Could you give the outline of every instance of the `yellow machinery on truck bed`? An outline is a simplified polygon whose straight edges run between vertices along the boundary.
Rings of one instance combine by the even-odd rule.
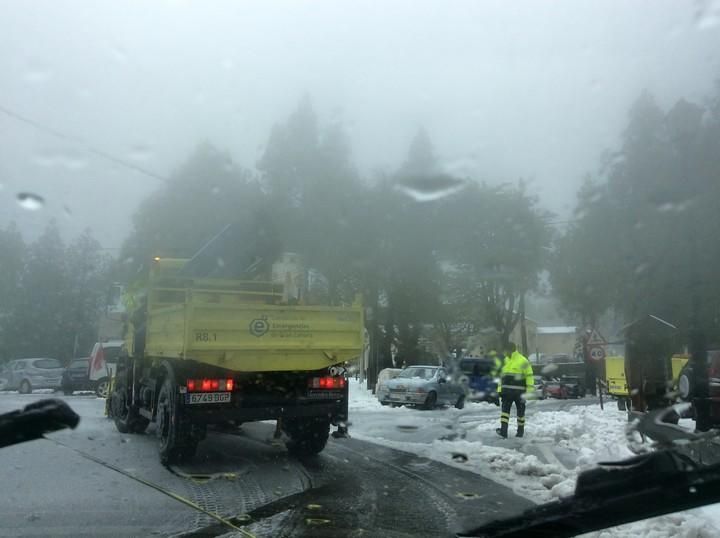
[[[344,435],[347,421],[348,389],[343,363],[359,356],[363,349],[363,310],[359,301],[347,306],[302,305],[303,298],[288,294],[284,283],[188,276],[187,260],[155,258],[144,296],[135,298],[126,334],[126,353],[119,358],[109,409],[119,431],[126,433],[143,432],[152,420],[157,424],[161,462],[168,463],[192,457],[209,424],[217,423],[228,424],[275,419],[289,438],[288,447],[301,453],[310,454],[320,452],[326,444],[331,424],[338,426],[337,436]]]

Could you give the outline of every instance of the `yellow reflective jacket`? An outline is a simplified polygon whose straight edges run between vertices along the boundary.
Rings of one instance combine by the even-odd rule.
[[[506,358],[500,373],[500,382],[498,386],[497,392],[501,394],[502,388],[512,389],[524,392],[530,392],[534,390],[534,377],[532,367],[528,359],[516,350],[511,356]]]

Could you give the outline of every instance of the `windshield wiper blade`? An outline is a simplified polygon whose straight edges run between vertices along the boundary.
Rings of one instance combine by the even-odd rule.
[[[673,449],[666,449],[618,462],[600,464],[597,468],[579,474],[574,496],[528,510],[518,517],[492,522],[467,532],[458,534],[459,537],[501,537],[505,538],[535,536],[569,537],[618,525],[720,502],[720,464],[708,466],[699,466],[689,458]]]
[[[0,448],[31,440],[42,438],[44,434],[67,428],[75,428],[81,419],[64,401],[57,399],[45,399],[29,404],[23,409],[0,415]]]

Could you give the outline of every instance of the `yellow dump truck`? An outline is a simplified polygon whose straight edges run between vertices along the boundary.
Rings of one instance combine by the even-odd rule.
[[[157,425],[161,462],[171,463],[194,456],[199,442],[204,438],[208,424],[245,422],[275,419],[290,439],[289,448],[302,453],[318,453],[325,447],[332,424],[343,431],[347,418],[348,390],[343,363],[360,355],[363,347],[363,310],[358,301],[351,305],[338,307],[300,304],[288,298],[282,282],[187,277],[182,270],[188,260],[155,258],[144,295],[135,301],[135,310],[130,316],[126,334],[126,350],[119,359],[109,409],[118,430],[125,433],[143,432],[152,421]]]
[[[620,410],[625,410],[628,406],[630,398],[625,369],[625,359],[621,356],[609,356],[605,358],[605,378],[608,394],[616,399]],[[677,354],[671,358],[672,378],[673,386],[677,386],[680,373],[683,367],[689,359],[689,355]]]

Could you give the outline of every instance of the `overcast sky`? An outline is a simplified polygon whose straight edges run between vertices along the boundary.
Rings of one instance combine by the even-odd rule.
[[[100,159],[85,150],[88,145],[166,175],[201,141],[210,141],[245,166],[254,167],[272,124],[287,117],[304,93],[309,93],[322,120],[342,119],[352,139],[355,159],[362,171],[391,170],[402,161],[412,134],[422,125],[428,131],[446,170],[494,183],[526,178],[548,209],[567,214],[583,174],[596,170],[601,151],[617,146],[630,104],[644,88],[653,92],[664,107],[681,97],[697,101],[708,95],[720,71],[720,8],[719,2],[644,1],[488,2],[435,1],[316,2],[96,1],[0,1],[0,106],[82,139],[78,142],[63,141],[0,114],[0,226],[13,219],[30,238],[54,215],[68,238],[89,226],[105,247],[119,246],[128,230],[130,216],[144,196],[157,187],[158,181]],[[45,208],[33,212],[20,208],[14,198],[22,190],[46,197]]]

